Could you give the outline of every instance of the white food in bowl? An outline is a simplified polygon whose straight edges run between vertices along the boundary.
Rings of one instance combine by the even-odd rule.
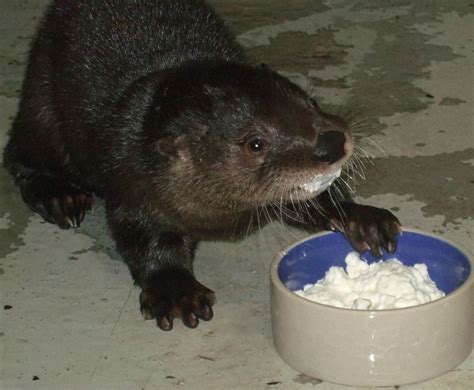
[[[419,305],[441,298],[445,295],[430,278],[426,264],[416,264],[412,266],[407,266],[395,258],[369,264],[360,258],[358,252],[351,252],[345,257],[346,269],[333,265],[327,272],[324,278],[315,283],[304,286],[303,290],[294,291],[295,293],[305,298],[319,303],[336,307],[363,310],[377,310],[394,309]]]

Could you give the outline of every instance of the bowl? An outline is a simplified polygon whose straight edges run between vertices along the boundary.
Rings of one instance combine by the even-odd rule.
[[[396,252],[392,254],[384,254],[384,259],[396,257],[406,265],[426,263],[431,278],[447,295],[443,298],[417,306],[388,310],[358,310],[338,308],[313,302],[299,296],[293,292],[321,279],[332,265],[345,266],[344,260],[346,255],[353,250],[341,233],[324,233],[313,235],[290,246],[277,254],[271,265],[271,304],[273,339],[276,350],[284,361],[298,371],[318,379],[339,384],[363,386],[391,386],[418,382],[443,374],[463,362],[471,352],[473,344],[474,287],[473,262],[467,252],[444,238],[412,229],[403,229]],[[370,263],[378,260],[365,252],[362,257]]]

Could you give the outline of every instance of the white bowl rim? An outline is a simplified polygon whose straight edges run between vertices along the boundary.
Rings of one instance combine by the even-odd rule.
[[[281,260],[290,250],[306,241],[316,238],[335,233],[332,231],[325,231],[310,235],[287,246],[276,254],[271,264],[271,273],[270,271],[271,282],[276,288],[290,299],[294,299],[300,304],[316,307],[321,310],[333,311],[334,310],[349,313],[354,313],[353,315],[386,315],[392,312],[411,311],[427,309],[453,299],[460,295],[474,283],[474,261],[472,255],[462,246],[450,240],[432,233],[419,229],[407,227],[402,227],[402,232],[409,232],[416,233],[431,237],[444,242],[456,248],[467,258],[470,265],[470,272],[468,277],[460,286],[450,293],[441,298],[425,303],[418,305],[401,308],[387,309],[379,309],[375,310],[342,308],[319,303],[300,296],[296,294],[283,284],[278,275],[278,267]]]

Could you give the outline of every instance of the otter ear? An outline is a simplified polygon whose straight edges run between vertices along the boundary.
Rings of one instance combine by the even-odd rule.
[[[171,135],[162,137],[158,141],[158,149],[159,153],[165,156],[172,157],[176,157],[179,153],[179,152],[185,148],[185,136],[181,135],[182,136],[176,136]]]

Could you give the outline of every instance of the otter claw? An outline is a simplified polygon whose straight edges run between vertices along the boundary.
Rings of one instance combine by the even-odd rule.
[[[24,201],[29,206],[31,210],[40,214],[46,222],[57,224],[61,229],[78,228],[83,219],[86,211],[90,209],[92,205],[92,195],[84,191],[70,183],[59,178],[36,173],[24,179],[21,185],[21,190]]]
[[[343,222],[342,220],[332,221],[332,225],[338,230],[343,232],[351,244],[357,251],[362,252],[368,250],[374,257],[382,257],[384,248],[387,252],[392,253],[396,250],[397,236],[401,231],[401,225],[399,221],[390,211],[370,206],[366,206],[355,204],[349,204],[345,210],[346,217]]]
[[[212,306],[215,302],[215,297],[213,292],[198,282],[189,271],[181,269],[170,269],[159,271],[147,279],[146,284],[140,296],[141,311],[145,319],[156,319],[157,326],[163,330],[168,331],[173,328],[173,322],[174,318],[180,318],[185,326],[192,328],[197,328],[200,319],[206,321],[212,319],[213,315]]]

